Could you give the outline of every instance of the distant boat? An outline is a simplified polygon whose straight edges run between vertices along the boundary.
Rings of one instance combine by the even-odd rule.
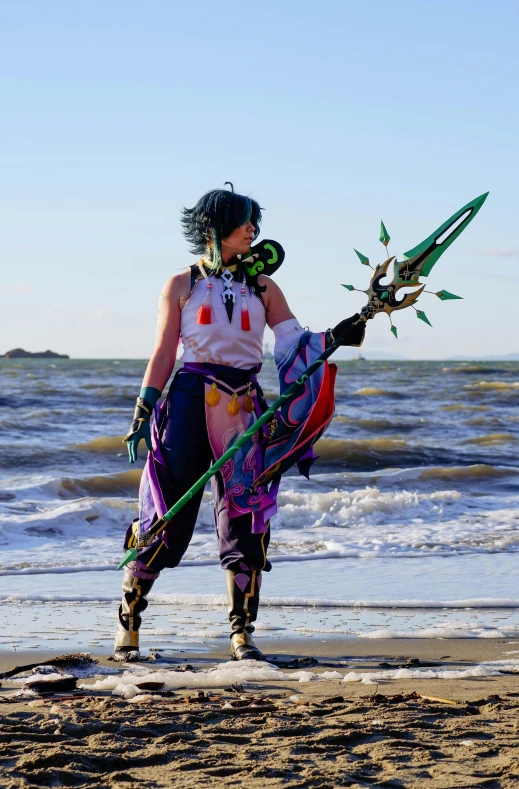
[[[268,343],[266,343],[263,350],[263,359],[273,359],[274,357],[273,353],[271,352],[270,347]]]
[[[366,358],[364,357],[360,354],[356,355],[353,360],[356,361],[366,361]]]

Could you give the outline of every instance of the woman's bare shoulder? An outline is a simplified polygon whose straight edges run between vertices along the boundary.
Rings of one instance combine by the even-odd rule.
[[[277,283],[269,276],[262,274],[258,275],[258,283],[262,288],[265,287],[266,289],[265,294],[269,297],[275,298],[283,297],[283,293],[281,289]]]
[[[257,280],[261,287],[266,286],[266,290],[263,297],[267,314],[267,320],[268,324],[271,328],[281,322],[288,319],[295,317],[288,306],[287,301],[281,289],[274,280],[269,277],[264,275],[260,275]]]
[[[188,268],[171,276],[165,283],[161,292],[161,297],[167,299],[183,299],[188,297],[191,289],[191,272],[190,268]]]

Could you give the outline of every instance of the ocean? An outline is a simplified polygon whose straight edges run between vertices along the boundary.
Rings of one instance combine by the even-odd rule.
[[[297,475],[284,477],[269,555],[274,569],[265,577],[258,635],[299,635],[309,637],[439,637],[519,638],[519,602],[517,560],[519,549],[519,362],[379,362],[358,360],[338,363],[335,418],[321,442],[310,482]],[[136,516],[136,499],[144,452],[136,466],[129,466],[122,438],[128,427],[146,363],[141,360],[0,360],[0,595],[0,649],[35,648],[42,645],[110,649],[121,577],[114,569],[122,555],[122,539],[128,523]],[[224,579],[218,564],[210,493],[206,490],[195,535],[181,567],[163,573],[154,588],[142,635],[160,649],[203,648],[213,639],[226,637]],[[273,361],[267,359],[259,377],[269,402],[278,395],[277,375]]]

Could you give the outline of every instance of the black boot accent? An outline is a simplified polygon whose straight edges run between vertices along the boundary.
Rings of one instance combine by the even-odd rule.
[[[138,578],[125,571],[122,587],[123,595],[122,602],[119,608],[119,622],[115,640],[113,657],[119,662],[135,662],[140,659],[139,644],[139,630],[141,623],[141,613],[149,606],[146,597],[153,585],[154,580]]]
[[[259,590],[261,582],[261,572],[257,570],[250,570],[245,571],[239,570],[226,570],[227,587],[229,606],[229,618],[231,626],[231,651],[233,659],[238,660],[248,659],[266,661],[265,657],[255,644],[251,634],[255,631],[252,623],[256,620],[259,604]]]

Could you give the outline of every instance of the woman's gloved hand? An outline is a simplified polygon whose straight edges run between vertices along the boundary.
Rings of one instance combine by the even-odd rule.
[[[360,319],[360,315],[357,313],[351,317],[342,321],[335,327],[331,330],[331,342],[339,340],[341,345],[348,346],[360,347],[363,342],[365,334],[366,322]]]
[[[150,422],[154,407],[161,395],[160,390],[153,387],[145,387],[140,390],[140,395],[137,399],[133,420],[129,430],[124,440],[128,445],[129,463],[134,463],[137,459],[137,450],[139,442],[144,438],[148,451],[152,450]]]

